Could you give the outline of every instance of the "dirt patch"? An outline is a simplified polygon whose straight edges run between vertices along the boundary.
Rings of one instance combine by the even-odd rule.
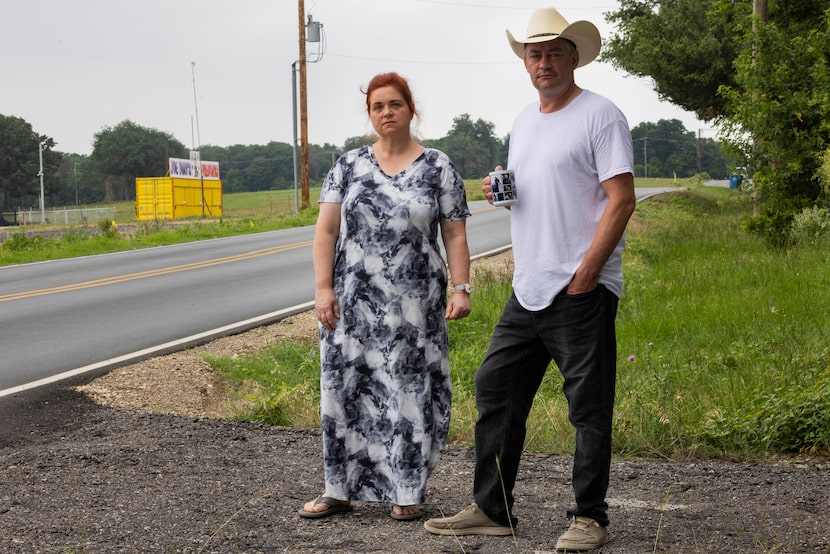
[[[221,338],[202,345],[168,355],[156,357],[116,369],[97,379],[76,389],[100,405],[138,413],[169,414],[201,418],[230,419],[236,412],[239,393],[235,386],[215,373],[205,359],[206,355],[236,357],[265,349],[270,343],[281,338],[314,340],[317,335],[317,322],[313,312],[304,312],[285,319],[277,323],[253,329],[244,333]]]

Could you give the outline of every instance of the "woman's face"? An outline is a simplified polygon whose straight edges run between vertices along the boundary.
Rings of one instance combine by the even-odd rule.
[[[369,115],[373,128],[379,136],[387,136],[399,133],[408,133],[413,115],[401,93],[393,85],[376,88],[369,96]]]

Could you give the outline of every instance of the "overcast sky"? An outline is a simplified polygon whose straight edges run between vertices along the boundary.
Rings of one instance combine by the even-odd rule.
[[[31,2],[3,0],[3,29],[0,33],[0,114],[23,117],[37,133],[54,138],[57,151],[90,154],[95,133],[126,120],[171,134],[189,148],[198,145],[264,144],[273,141],[292,143],[291,65],[299,58],[297,0],[40,0]],[[421,114],[420,136],[439,139],[451,129],[453,118],[465,113],[494,123],[498,137],[506,135],[518,110],[537,96],[519,58],[509,49],[504,29],[524,38],[532,10],[553,5],[571,22],[585,18],[596,25],[605,40],[611,31],[602,14],[618,8],[615,0],[561,0],[553,4],[537,0],[305,0],[305,14],[322,23],[323,43],[306,43],[309,60],[325,47],[321,61],[308,65],[308,103],[309,143],[342,145],[346,138],[370,132],[361,88],[378,72],[396,71],[409,79]],[[629,76],[596,61],[576,71],[577,84],[613,99],[628,117],[630,125],[677,118],[691,131],[713,132],[691,114],[658,99],[648,80]]]

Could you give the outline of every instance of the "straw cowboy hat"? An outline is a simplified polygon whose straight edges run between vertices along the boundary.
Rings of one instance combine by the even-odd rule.
[[[600,51],[601,39],[598,29],[591,23],[587,21],[579,21],[569,24],[555,8],[543,8],[533,12],[528,25],[527,38],[523,40],[516,40],[509,30],[506,30],[508,41],[512,49],[520,58],[524,58],[525,44],[544,42],[560,38],[566,39],[575,44],[579,55],[579,62],[577,67],[585,66],[596,58]]]

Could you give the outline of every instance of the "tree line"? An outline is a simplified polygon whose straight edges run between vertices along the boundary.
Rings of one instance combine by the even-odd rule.
[[[44,175],[44,191],[47,206],[66,206],[135,199],[135,178],[167,175],[169,158],[189,158],[189,150],[171,134],[139,125],[129,120],[103,129],[94,136],[92,153],[88,156],[56,151],[53,139],[35,132],[29,123],[18,117],[0,115],[0,205],[5,212],[39,206],[39,155],[42,148]],[[662,120],[655,123],[642,123],[632,130],[638,161],[634,169],[638,176],[661,177],[689,177],[701,171],[716,177],[726,175],[727,162],[717,142],[707,138],[701,142],[677,120]],[[294,188],[293,148],[289,143],[271,142],[264,145],[201,146],[200,159],[219,162],[224,192],[245,192]],[[462,176],[469,179],[482,178],[497,165],[506,165],[509,136],[496,137],[494,123],[462,114],[454,119],[451,130],[442,138],[421,140],[424,145],[440,149],[449,155]],[[346,139],[342,146],[309,144],[309,177],[312,183],[321,183],[337,157],[345,151],[373,142],[373,136],[356,136]],[[642,146],[644,157],[638,156]]]

